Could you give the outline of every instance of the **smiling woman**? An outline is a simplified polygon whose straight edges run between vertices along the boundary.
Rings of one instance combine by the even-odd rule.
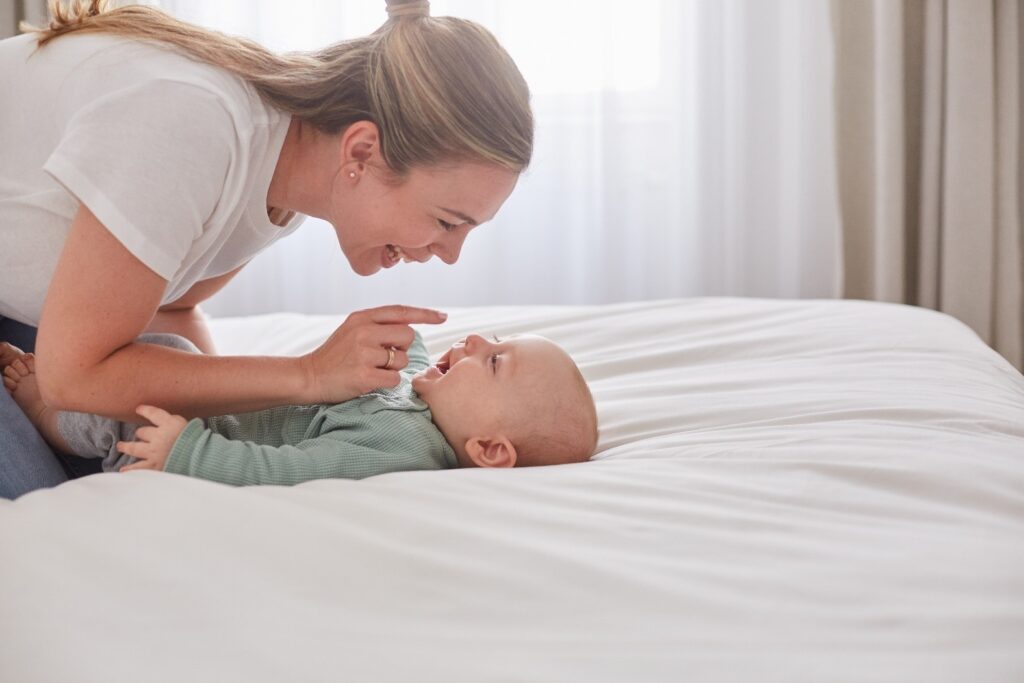
[[[197,305],[222,287],[259,252],[296,229],[307,215],[330,222],[353,271],[368,276],[405,258],[455,263],[468,232],[500,210],[532,156],[533,122],[527,85],[507,53],[484,27],[462,19],[429,16],[429,3],[389,0],[387,21],[372,33],[306,53],[279,55],[256,43],[195,26],[147,5],[108,9],[103,0],[77,0],[52,4],[53,19],[44,27],[0,43],[0,89],[9,94],[0,105],[0,130],[21,146],[0,158],[0,227],[4,243],[27,245],[25,250],[0,252],[0,321],[38,330],[39,391],[46,406],[131,420],[142,403],[189,417],[242,412],[278,405],[344,401],[374,388],[397,385],[402,363],[383,365],[386,349],[406,350],[413,339],[411,324],[442,322],[439,311],[392,306],[352,315],[321,347],[298,358],[216,357]],[[35,447],[2,448],[0,494],[10,497],[63,479],[50,454]],[[0,425],[21,445],[32,443],[30,428],[6,394],[0,397]],[[137,341],[142,334],[157,331],[183,334],[208,354],[199,356]],[[50,118],[24,117],[24,111],[53,111]],[[40,460],[54,465],[44,477],[37,472]]]
[[[339,261],[330,226],[320,222],[265,252],[208,304],[213,315],[234,316],[285,310],[327,314],[399,300],[422,305],[597,304],[638,299],[709,295],[828,298],[838,295],[838,219],[833,139],[830,4],[816,0],[767,3],[756,0],[559,0],[433,0],[430,12],[474,19],[495,33],[528,80],[537,129],[533,162],[492,224],[475,234],[457,268],[446,268],[441,261],[392,269],[367,282]],[[252,0],[242,3],[210,3],[203,0],[160,0],[161,7],[197,23],[253,37],[281,51],[308,50],[340,37],[359,36],[377,25],[375,3],[364,0]],[[287,266],[298,259],[309,265],[301,274]],[[529,263],[530,277],[522,277],[523,263]]]
[[[459,258],[464,241],[473,228],[491,219],[514,189],[519,173],[495,165],[469,162],[442,168],[417,167],[400,179],[380,158],[377,128],[367,121],[349,126],[338,142],[344,156],[356,161],[323,192],[309,192],[310,185],[299,180],[290,186],[298,193],[291,203],[308,207],[306,213],[324,216],[333,226],[341,249],[355,273],[365,276],[404,261],[426,262],[435,256],[447,264],[454,264]],[[310,135],[309,152],[301,149],[303,142],[297,138],[294,152],[286,146],[282,154],[313,157],[322,146],[314,130]],[[315,163],[297,163],[298,168],[316,168]],[[317,204],[321,198],[328,198],[329,202]]]

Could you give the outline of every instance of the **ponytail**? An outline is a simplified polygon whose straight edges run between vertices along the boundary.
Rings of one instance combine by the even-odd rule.
[[[457,161],[492,163],[519,173],[526,168],[532,155],[533,123],[528,86],[513,61],[491,33],[476,23],[453,17],[429,17],[429,1],[387,0],[388,20],[370,35],[336,43],[320,50],[302,53],[277,54],[254,41],[203,28],[178,19],[154,7],[134,5],[108,9],[106,0],[73,0],[66,6],[59,0],[50,0],[51,21],[45,28],[21,27],[35,34],[40,48],[68,33],[101,33],[164,44],[190,57],[225,70],[248,82],[267,103],[300,119],[327,134],[338,134],[355,121],[372,121],[380,131],[382,157],[392,171],[401,176],[414,167]]]

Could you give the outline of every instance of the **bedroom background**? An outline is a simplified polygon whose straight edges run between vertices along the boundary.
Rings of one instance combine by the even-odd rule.
[[[315,220],[257,258],[203,309],[214,317],[283,311],[335,313],[395,302],[443,307],[512,304],[594,304],[643,299],[702,296],[858,298],[907,303],[942,310],[964,321],[1015,365],[1024,368],[1024,276],[1022,272],[1024,154],[1021,133],[1024,14],[1016,0],[865,0],[633,0],[626,2],[583,0],[433,0],[431,13],[459,15],[486,25],[508,49],[531,85],[537,124],[535,160],[497,219],[474,234],[456,267],[415,263],[363,279],[349,272],[328,225]],[[303,50],[369,32],[385,18],[382,1],[162,0],[153,3],[189,21],[258,40],[275,50]],[[13,34],[20,19],[38,23],[46,16],[44,0],[0,0],[0,36]]]

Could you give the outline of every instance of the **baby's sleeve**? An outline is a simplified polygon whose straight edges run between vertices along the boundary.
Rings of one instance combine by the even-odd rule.
[[[415,435],[392,439],[387,447],[354,442],[346,430],[336,430],[292,445],[270,446],[247,441],[229,439],[204,427],[200,420],[194,419],[187,425],[174,444],[164,466],[165,471],[237,486],[256,485],[293,485],[311,480],[335,478],[359,479],[390,472],[431,469],[443,469],[448,466],[437,448],[429,448],[429,443],[415,440]]]
[[[71,118],[58,145],[43,168],[93,214],[136,257],[165,280],[172,280],[222,197],[232,156],[238,145],[234,122],[224,105],[215,94],[199,86],[173,81],[154,81],[109,93],[86,106]]]
[[[419,332],[414,329],[414,339],[408,350],[408,364],[403,371],[405,373],[416,373],[430,366],[430,360],[425,345]]]

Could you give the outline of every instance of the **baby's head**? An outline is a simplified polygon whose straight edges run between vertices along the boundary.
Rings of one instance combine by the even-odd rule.
[[[460,466],[502,467],[559,464],[585,461],[594,453],[597,440],[597,422],[595,406],[586,382],[570,356],[552,341],[536,335],[517,335],[501,340],[488,340],[478,335],[470,335],[455,344],[432,366],[416,374],[412,380],[413,389],[429,406],[435,423],[456,452]]]

